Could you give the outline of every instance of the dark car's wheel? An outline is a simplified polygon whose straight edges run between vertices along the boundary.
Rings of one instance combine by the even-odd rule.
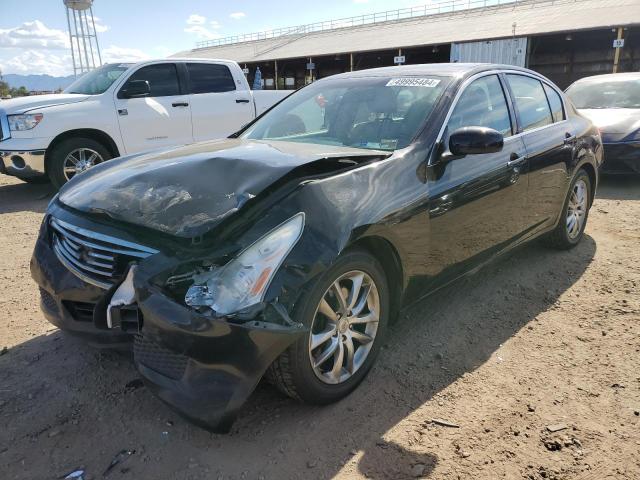
[[[364,378],[374,362],[383,341],[389,315],[389,293],[386,276],[378,261],[366,251],[353,250],[345,253],[320,278],[305,296],[295,314],[296,319],[310,328],[310,334],[300,339],[279,357],[270,368],[267,375],[270,381],[286,394],[308,403],[323,404],[334,402],[349,394]]]
[[[90,138],[75,137],[64,140],[54,147],[50,154],[49,167],[49,175],[54,186],[59,189],[68,181],[76,175],[83,172],[96,165],[112,158],[111,154],[107,148],[99,142]]]
[[[592,187],[590,178],[586,171],[581,169],[577,173],[572,182],[562,210],[560,221],[556,227],[546,238],[546,243],[553,248],[562,249],[570,249],[577,245],[583,237],[589,213]]]

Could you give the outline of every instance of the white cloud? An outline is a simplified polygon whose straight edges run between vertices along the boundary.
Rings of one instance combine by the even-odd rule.
[[[48,74],[54,76],[66,76],[73,73],[72,67],[72,63],[70,54],[54,55],[50,51],[44,52],[36,50],[25,50],[19,54],[3,61],[0,67],[3,73],[34,74]]]
[[[9,48],[66,49],[69,46],[68,33],[62,30],[48,28],[40,20],[28,21],[16,27],[8,29],[0,29],[0,47]]]
[[[246,17],[246,14],[243,12],[234,12],[229,15],[230,18],[237,20],[241,19]]]
[[[102,51],[102,58],[104,63],[125,62],[136,62],[148,59],[150,57],[146,53],[138,49],[132,48],[119,47],[111,44],[110,46]]]
[[[109,30],[110,30],[110,26],[104,25],[102,22],[101,18],[94,16],[95,29],[96,33],[103,33]]]
[[[220,38],[221,36],[220,34],[216,33],[201,25],[193,25],[184,29],[185,32],[195,35],[199,39],[209,40],[214,39]]]
[[[219,22],[215,20],[211,20],[210,23],[211,28],[218,29],[222,27],[222,26]]]
[[[204,25],[206,22],[206,17],[203,16],[198,14],[191,14],[185,22],[189,25]]]

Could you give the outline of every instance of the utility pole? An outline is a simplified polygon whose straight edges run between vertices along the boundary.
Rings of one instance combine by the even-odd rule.
[[[623,35],[624,35],[624,31],[623,27],[618,27],[617,32],[617,40],[614,44],[615,51],[614,56],[613,73],[618,73],[618,68],[620,57],[621,50],[624,44],[624,40]]]

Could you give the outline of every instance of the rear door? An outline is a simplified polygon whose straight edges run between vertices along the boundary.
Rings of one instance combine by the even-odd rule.
[[[466,86],[452,112],[442,138],[444,145],[448,146],[450,134],[458,128],[474,126],[487,127],[497,130],[504,135],[504,147],[500,152],[465,156],[434,165],[432,177],[429,181],[431,237],[429,267],[433,269],[433,274],[445,273],[456,276],[483,261],[487,256],[513,242],[524,229],[522,218],[527,196],[527,162],[524,144],[520,136],[515,135],[515,124],[503,81],[497,73],[478,78]]]
[[[574,154],[575,140],[575,133],[567,119],[562,98],[555,88],[535,77],[518,73],[507,73],[506,77],[511,91],[519,126],[519,132],[524,141],[529,161],[529,195],[524,219],[530,229],[535,230],[542,229],[555,223],[564,201],[568,186],[570,165]]]
[[[143,66],[135,71],[118,91],[115,100],[120,130],[127,153],[133,153],[168,146],[192,143],[193,139],[188,95],[181,93],[184,91],[179,80],[177,68],[175,63],[159,63]],[[144,80],[148,82],[150,87],[150,95],[140,98],[123,98],[123,90],[126,90],[128,83],[135,80]]]
[[[254,118],[254,108],[250,91],[242,89],[244,84],[238,79],[234,79],[233,75],[228,66],[223,64],[188,62],[186,66],[189,86],[194,141],[201,141],[226,137],[240,129],[244,125]]]

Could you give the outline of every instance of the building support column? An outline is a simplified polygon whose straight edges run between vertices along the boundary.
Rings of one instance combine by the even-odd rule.
[[[277,60],[274,60],[274,71],[275,81],[274,79],[275,85],[275,90],[278,90],[278,67]]]
[[[622,47],[617,47],[619,48],[615,48],[614,60],[613,69],[613,73],[617,73],[618,71],[618,67],[620,58],[620,54]],[[618,27],[617,38],[617,40],[622,40],[623,38],[624,31],[623,27]]]
[[[353,55],[353,53],[351,53],[349,54],[350,58],[350,70],[352,73],[354,65],[353,60],[354,60]]]

